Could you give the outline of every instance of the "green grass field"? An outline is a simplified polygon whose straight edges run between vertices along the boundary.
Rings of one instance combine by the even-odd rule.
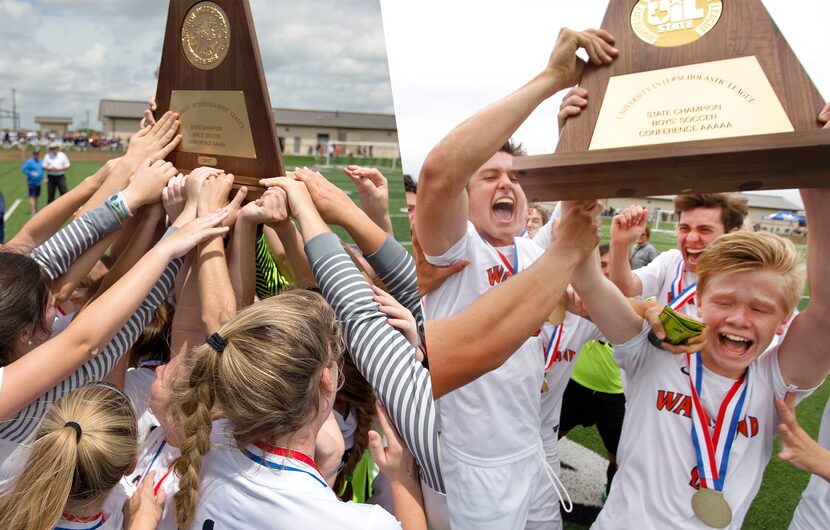
[[[20,198],[20,203],[6,222],[6,241],[11,239],[29,219],[28,194],[25,176],[20,171],[21,163],[16,161],[0,161],[0,190],[5,198],[7,213],[16,200]],[[406,210],[402,171],[398,169],[383,168],[382,171],[389,181],[390,213],[396,238],[407,248],[411,250],[411,238]],[[92,174],[104,163],[100,162],[74,162],[67,173],[67,182],[70,189],[87,176]],[[358,202],[357,192],[351,181],[338,168],[325,168],[320,171],[331,181],[349,194],[354,201]],[[313,166],[313,157],[284,157],[285,168]],[[44,178],[39,205],[40,209],[46,205],[47,184]],[[346,241],[352,241],[341,227],[333,227],[334,231]]]

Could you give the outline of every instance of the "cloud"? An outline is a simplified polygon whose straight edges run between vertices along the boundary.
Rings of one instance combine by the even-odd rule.
[[[156,81],[153,74],[160,60],[168,6],[168,0],[0,0],[0,33],[3,37],[3,48],[0,52],[0,104],[4,110],[10,107],[10,88],[17,89],[17,105],[22,127],[33,128],[35,115],[74,117],[73,127],[81,126],[89,108],[93,127],[100,127],[97,117],[98,102],[104,98],[144,100],[155,92]],[[389,112],[393,110],[380,9],[377,0],[318,0],[291,3],[287,0],[249,0],[273,106],[352,111]]]

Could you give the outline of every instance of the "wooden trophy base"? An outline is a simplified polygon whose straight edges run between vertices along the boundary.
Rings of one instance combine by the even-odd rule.
[[[656,3],[645,0],[611,0],[601,27],[615,36],[620,55],[610,66],[587,65],[579,84],[589,92],[589,106],[563,126],[555,154],[514,158],[513,165],[529,200],[582,199],[689,193],[830,186],[825,160],[830,154],[830,131],[821,130],[816,118],[825,103],[760,0],[688,0]]]
[[[528,199],[539,201],[567,200],[695,193],[819,187],[830,186],[830,170],[826,162],[830,157],[830,131],[818,130],[741,137],[600,150],[577,153],[561,153],[513,158],[513,166],[521,180],[522,187]]]

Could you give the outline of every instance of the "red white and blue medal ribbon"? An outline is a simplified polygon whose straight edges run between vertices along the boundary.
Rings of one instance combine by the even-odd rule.
[[[670,286],[670,295],[671,299],[668,304],[673,310],[677,311],[689,302],[694,299],[696,292],[696,283],[693,283],[684,289],[683,286],[683,278],[685,271],[684,262],[681,260],[678,265],[676,275]]]
[[[493,248],[497,253],[510,274],[509,276],[513,276],[519,271],[519,267],[518,254],[516,243],[514,237],[513,248],[513,262],[511,263],[503,253],[496,248],[491,245],[484,237],[480,235],[480,236],[485,243]]]
[[[93,516],[89,516],[85,517],[81,516],[77,516],[67,513],[63,513],[54,530],[92,530],[98,528],[104,524],[105,520],[102,512],[100,512]]]
[[[547,346],[544,351],[545,365],[544,371],[547,372],[553,365],[555,358],[555,352],[558,351],[562,336],[563,324],[561,324],[554,327],[553,331]]]
[[[253,444],[246,447],[243,451],[246,456],[258,464],[275,470],[292,472],[303,473],[311,477],[319,483],[325,488],[329,487],[323,478],[321,473],[312,459],[304,453],[282,447],[272,445],[261,441],[258,441]],[[290,460],[298,461],[312,468],[316,473],[307,470],[292,466]]]
[[[728,468],[730,451],[737,432],[737,426],[743,414],[748,388],[749,370],[731,386],[720,406],[713,430],[709,428],[710,419],[702,404],[700,397],[702,392],[702,361],[700,353],[690,354],[686,354],[692,398],[692,425],[691,434],[698,465],[700,487],[717,491],[722,491]]]

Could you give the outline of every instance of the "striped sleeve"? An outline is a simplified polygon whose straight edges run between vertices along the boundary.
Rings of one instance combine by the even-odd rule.
[[[403,247],[400,243],[389,235],[382,246],[370,256],[365,257],[394,298],[413,314],[420,329],[423,325],[423,312],[420,300],[417,277],[414,259]]]
[[[326,299],[340,319],[351,354],[360,372],[371,384],[389,412],[391,418],[419,465],[422,479],[434,490],[445,493],[440,469],[438,438],[429,372],[416,359],[413,348],[399,331],[388,324],[386,316],[377,310],[377,304],[372,301],[373,293],[368,284],[345,252],[335,234],[325,233],[311,240],[305,247],[314,274]]]
[[[32,251],[30,255],[47,273],[51,281],[64,274],[81,254],[94,244],[105,236],[120,229],[121,223],[114,211],[104,202],[59,231],[52,237]]]
[[[135,312],[99,354],[80,366],[77,370],[22,410],[13,418],[0,422],[0,439],[21,443],[25,442],[36,429],[50,404],[69,392],[90,382],[100,380],[107,376],[119,360],[133,345],[153,317],[154,312],[172,289],[176,275],[181,267],[183,259],[178,257],[170,263]]]

